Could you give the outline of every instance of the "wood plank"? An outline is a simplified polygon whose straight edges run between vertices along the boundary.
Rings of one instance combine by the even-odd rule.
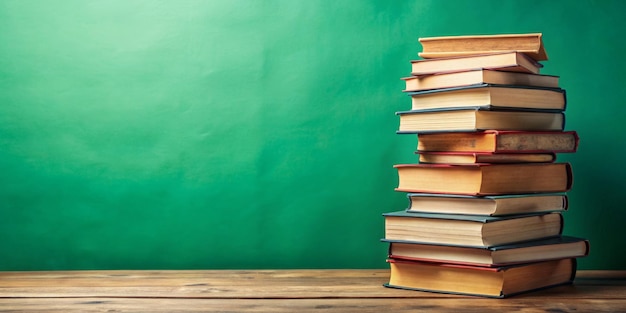
[[[151,271],[147,270],[131,271],[114,270],[108,271],[17,271],[0,272],[0,281],[16,284],[21,283],[25,285],[36,284],[43,280],[47,282],[57,280],[56,283],[66,283],[76,286],[82,284],[90,285],[96,280],[100,284],[122,285],[131,286],[140,282],[144,287],[147,283],[158,287],[165,279],[169,283],[176,280],[182,283],[193,283],[193,281],[210,279],[221,280],[247,280],[270,279],[274,280],[305,279],[366,278],[379,278],[385,280],[389,279],[389,269],[361,270],[351,270],[339,269],[337,270],[179,270]],[[613,279],[626,280],[626,271],[577,271],[577,279]]]
[[[0,297],[22,297],[26,298],[41,297],[122,297],[155,298],[168,297],[172,298],[257,299],[272,298],[281,299],[332,298],[463,298],[458,296],[384,288],[382,284],[388,281],[389,270],[292,270],[278,271],[272,270],[250,271],[206,271],[80,271],[58,272],[0,272]],[[563,299],[579,298],[596,299],[626,298],[626,281],[615,281],[611,284],[595,280],[580,280],[573,286],[563,286],[533,293],[532,297],[547,297]]]
[[[538,301],[533,298],[512,298],[508,300],[464,298],[427,298],[416,301],[412,299],[173,299],[169,298],[153,299],[111,298],[86,298],[82,299],[64,298],[54,299],[0,299],[0,312],[39,312],[43,313],[96,312],[219,312],[227,313],[252,312],[270,312],[274,313],[289,312],[343,312],[376,313],[390,311],[395,313],[432,311],[441,312],[457,312],[461,311],[469,313],[514,312],[626,312],[626,299],[618,299],[607,301],[589,299],[568,299],[557,301]]]
[[[79,298],[90,297],[122,297],[155,298],[165,297],[172,298],[257,299],[272,298],[279,299],[326,298],[411,298],[415,299],[428,298],[459,298],[465,296],[452,295],[385,288],[379,285],[375,285],[364,287],[355,287],[347,285],[305,287],[305,286],[286,286],[269,289],[261,286],[253,286],[249,287],[234,285],[227,287],[223,286],[213,287],[194,286],[186,287],[48,287],[9,288],[0,286],[0,298],[46,298],[69,297]],[[575,285],[573,286],[562,286],[530,293],[535,298],[547,297],[555,299],[577,299],[581,298],[592,299],[607,299],[626,298],[626,286],[622,285],[613,286],[597,285]]]

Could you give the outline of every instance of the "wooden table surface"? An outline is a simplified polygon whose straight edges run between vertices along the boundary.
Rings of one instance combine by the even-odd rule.
[[[525,294],[506,299],[493,299],[402,290],[381,287],[389,278],[389,270],[211,270],[155,271],[60,271],[38,272],[0,272],[0,312],[310,312],[394,312],[572,312],[626,312],[626,272],[579,271],[575,284]]]

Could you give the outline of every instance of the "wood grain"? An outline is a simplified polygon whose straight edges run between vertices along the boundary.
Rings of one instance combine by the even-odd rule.
[[[382,312],[390,310],[397,312],[458,312],[461,308],[465,312],[626,312],[626,279],[618,273],[596,271],[580,275],[573,285],[562,286],[520,295],[503,300],[392,289],[383,287],[389,276],[389,270],[225,270],[204,270],[200,271],[65,271],[43,272],[0,272],[0,312],[280,312],[318,311],[323,312]]]

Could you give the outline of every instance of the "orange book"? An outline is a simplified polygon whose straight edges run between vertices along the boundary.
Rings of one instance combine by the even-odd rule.
[[[493,195],[539,193],[562,192],[568,191],[572,185],[572,170],[569,163],[516,163],[514,164],[476,164],[460,165],[438,164],[401,164],[393,166],[397,169],[399,179],[396,191],[424,193],[463,194],[472,195]]]

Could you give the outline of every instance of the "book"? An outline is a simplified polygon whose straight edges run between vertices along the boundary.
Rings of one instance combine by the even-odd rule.
[[[482,248],[458,246],[437,245],[384,239],[382,240],[389,243],[388,257],[393,259],[436,262],[487,267],[495,267],[565,258],[578,258],[587,256],[589,252],[589,243],[587,239],[569,236],[561,236],[551,238],[521,242],[521,243]]]
[[[384,284],[386,287],[442,293],[469,295],[496,298],[504,298],[523,293],[566,284],[571,284],[575,278],[577,263],[575,257],[562,259],[491,268],[484,267],[411,261],[388,259],[390,266],[390,278],[388,283]]]
[[[571,153],[576,152],[579,142],[579,138],[576,131],[551,131],[547,132],[537,131],[533,132],[515,131],[485,130],[480,132],[455,132],[420,134],[418,138],[417,150],[420,151],[477,152],[510,153],[542,153],[546,152],[555,153]]]
[[[412,103],[412,110],[451,108],[478,107],[493,109],[531,109],[540,110],[563,111],[566,107],[566,98],[565,89],[538,87],[507,85],[481,84],[468,86],[445,88],[412,92],[407,94],[410,95]]]
[[[501,216],[497,217],[493,216],[429,213],[415,213],[403,211],[384,213],[385,229],[384,239],[391,240],[398,240],[433,244],[478,247],[489,247],[560,236],[563,228],[563,218],[559,212],[554,212],[539,214],[515,215]]]
[[[466,132],[497,129],[502,130],[533,131],[562,131],[565,126],[565,116],[563,112],[513,111],[515,110],[491,110],[479,107],[475,108],[467,107],[468,108],[455,109],[415,110],[396,112],[399,117],[399,128],[397,133],[418,133],[453,131]]]
[[[413,76],[400,78],[405,82],[405,88],[402,92],[407,92],[464,86],[483,84],[515,85],[554,88],[559,88],[559,76],[549,75],[533,74],[521,72],[512,72],[482,69],[475,69],[461,72],[443,73],[436,73],[431,75]]]
[[[532,59],[523,53],[515,52],[475,55],[470,56],[428,59],[415,60],[411,61],[411,76],[418,76],[441,73],[457,72],[478,69],[491,69],[505,71],[521,72],[539,74],[543,65]]]
[[[465,164],[488,163],[539,163],[554,162],[556,159],[556,154],[552,153],[501,153],[479,152],[429,152],[417,151],[419,163],[430,164]]]
[[[499,216],[518,214],[527,214],[547,212],[562,212],[568,210],[569,205],[568,196],[564,193],[548,193],[490,196],[475,196],[444,194],[408,193],[407,196],[409,204],[405,211],[409,212],[459,214]]]
[[[418,55],[423,58],[439,58],[443,57],[467,55],[511,51],[515,51],[525,53],[535,60],[540,61],[544,61],[548,59],[543,42],[541,33],[528,33],[524,34],[509,34],[487,35],[451,36],[426,37],[418,39],[422,46],[422,51]]]
[[[481,195],[525,194],[530,193],[555,193],[568,191],[572,185],[572,171],[569,163],[517,163],[513,164],[476,164],[460,165],[438,164],[402,164],[394,165],[398,173],[398,186],[395,190],[406,192]]]

